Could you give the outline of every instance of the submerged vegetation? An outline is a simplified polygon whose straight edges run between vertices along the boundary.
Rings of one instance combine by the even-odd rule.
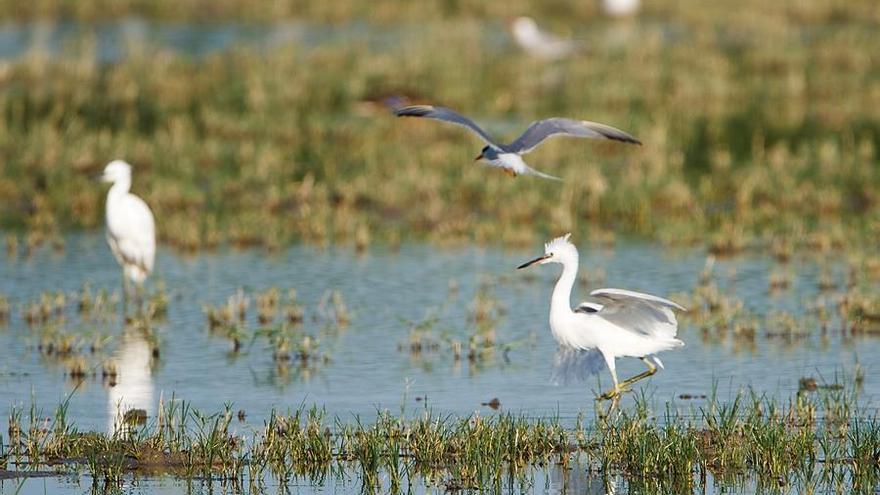
[[[251,295],[240,289],[228,298],[225,304],[218,305],[204,304],[203,311],[207,319],[207,325],[211,335],[227,339],[230,344],[229,356],[233,358],[247,352],[257,343],[262,343],[264,349],[270,352],[274,366],[273,375],[284,383],[289,379],[293,370],[299,376],[307,377],[331,360],[330,352],[321,345],[324,338],[333,336],[349,325],[351,316],[340,290],[326,290],[314,309],[307,311],[301,306],[295,289],[285,290],[286,296],[282,298],[282,290],[275,286]],[[249,315],[252,299],[256,304],[256,317]]]
[[[253,490],[274,479],[284,485],[302,478],[321,485],[330,476],[356,472],[365,491],[402,491],[418,482],[453,490],[528,485],[531,466],[553,465],[562,470],[584,470],[597,476],[622,476],[631,484],[654,494],[705,487],[708,475],[718,484],[735,486],[749,478],[764,486],[842,489],[870,493],[880,480],[880,422],[874,417],[865,417],[857,406],[852,387],[832,384],[800,392],[785,404],[751,393],[742,393],[726,404],[712,397],[699,406],[670,403],[659,416],[640,398],[630,410],[602,412],[589,427],[581,418],[567,426],[557,418],[535,419],[508,414],[462,417],[438,416],[427,410],[409,417],[380,412],[372,423],[333,421],[316,409],[271,414],[260,427],[234,423],[232,409],[209,416],[174,398],[160,406],[157,418],[129,424],[112,434],[80,432],[68,419],[64,404],[48,419],[34,405],[27,411],[15,409],[9,419],[8,437],[0,454],[2,464],[18,470],[49,466],[61,472],[87,472],[100,487],[118,486],[127,476],[166,473],[217,480]]]
[[[50,370],[57,368],[77,387],[85,380],[100,378],[105,387],[116,386],[117,366],[113,353],[129,335],[133,334],[145,342],[149,353],[156,359],[161,355],[161,342],[154,326],[163,321],[167,310],[168,297],[163,284],[159,283],[156,288],[144,293],[139,310],[126,314],[123,321],[119,321],[120,294],[104,290],[94,291],[88,283],[74,292],[44,292],[35,298],[20,302],[20,321],[23,327],[20,334],[28,349],[38,354],[42,363]],[[6,302],[7,319],[10,305]]]
[[[581,19],[577,33],[591,50],[555,64],[540,63],[515,50],[493,13],[503,4],[451,3],[449,14],[426,18],[420,5],[417,36],[404,28],[380,29],[387,42],[350,40],[316,45],[297,42],[235,48],[197,58],[152,47],[131,47],[121,62],[99,63],[92,39],[74,40],[58,57],[38,50],[0,65],[0,146],[0,228],[18,231],[6,244],[30,249],[48,240],[63,249],[62,232],[70,228],[94,228],[101,224],[104,189],[89,178],[113,157],[124,157],[134,165],[134,188],[155,210],[161,243],[188,251],[228,245],[277,249],[293,242],[348,244],[362,251],[374,242],[396,243],[415,238],[439,243],[486,242],[521,245],[570,229],[599,242],[612,242],[615,234],[638,235],[671,244],[702,244],[722,255],[760,246],[784,256],[794,250],[838,250],[872,241],[880,235],[880,169],[875,166],[880,135],[876,65],[878,19],[870,2],[817,1],[749,8],[697,2],[655,2],[642,20],[617,25],[598,20],[594,6],[550,8],[547,23]],[[642,138],[644,147],[559,140],[536,152],[531,161],[565,180],[562,184],[507,177],[471,163],[479,144],[464,132],[425,122],[395,120],[386,109],[367,104],[392,93],[460,109],[503,136],[542,116],[565,115],[612,123]],[[122,2],[106,9],[103,2],[78,2],[60,9],[75,17],[145,7],[139,2]],[[410,9],[370,7],[375,16],[406,22]],[[259,10],[236,1],[217,4],[215,14]],[[39,2],[4,12],[29,17],[52,3]],[[339,2],[344,19],[358,19],[359,9],[351,2]],[[302,17],[337,18],[302,7]]]

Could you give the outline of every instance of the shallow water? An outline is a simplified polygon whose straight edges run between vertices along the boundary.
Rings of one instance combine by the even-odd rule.
[[[97,61],[116,62],[141,50],[153,48],[172,51],[190,57],[201,57],[236,48],[263,50],[292,44],[300,47],[311,48],[336,44],[361,45],[365,43],[373,49],[381,50],[393,48],[404,38],[410,39],[421,34],[420,26],[376,27],[361,21],[335,25],[290,21],[270,24],[225,22],[207,24],[160,22],[133,17],[123,19],[92,23],[72,21],[46,21],[23,23],[0,23],[0,59],[11,59],[35,52],[56,56],[63,55],[84,42],[90,43]],[[486,38],[486,46],[497,47],[505,41],[503,28],[499,27],[488,32],[497,34]]]
[[[233,49],[264,50],[291,45],[307,49],[331,45],[368,46],[371,50],[391,51],[425,36],[426,25],[422,23],[376,25],[361,21],[330,24],[293,20],[270,23],[250,23],[233,21],[206,23],[159,21],[132,16],[100,22],[42,20],[30,22],[0,22],[0,60],[17,58],[32,53],[54,56],[93,54],[97,61],[105,63],[117,62],[146,50],[167,50],[186,56],[198,58]],[[645,17],[636,26],[611,22],[601,18],[589,23],[583,22],[570,26],[572,40],[594,48],[617,51],[637,38],[660,40],[667,43],[685,42],[694,36],[689,27],[673,19]],[[493,53],[517,48],[502,21],[492,21],[477,25],[469,21],[463,27],[478,29],[482,48]],[[721,30],[716,33],[720,44],[740,47],[748,42],[740,33]],[[796,33],[794,40],[800,41],[822,36],[823,30],[808,26]]]
[[[88,281],[93,289],[120,290],[120,272],[100,234],[70,236],[61,255],[44,248],[30,257],[0,257],[0,293],[11,299],[11,320],[0,328],[0,347],[6,350],[0,368],[0,431],[5,433],[10,409],[38,404],[47,416],[70,395],[69,419],[80,429],[109,430],[121,399],[154,415],[159,397],[185,399],[204,412],[245,409],[248,423],[259,427],[271,411],[316,405],[344,421],[372,421],[379,409],[415,414],[427,407],[440,414],[497,414],[483,403],[498,397],[502,411],[541,417],[557,415],[570,424],[580,413],[593,418],[592,393],[601,389],[595,379],[584,384],[555,387],[548,384],[555,345],[547,327],[549,296],[559,269],[556,264],[518,272],[515,266],[541,252],[542,247],[520,251],[472,248],[443,250],[422,245],[405,245],[396,253],[376,247],[360,257],[349,250],[297,246],[272,256],[254,250],[183,257],[160,248],[155,279],[163,280],[171,297],[166,320],[157,324],[160,358],[150,358],[150,347],[137,334],[122,331],[120,312],[105,329],[111,337],[104,351],[116,360],[120,375],[116,387],[104,386],[100,377],[87,378],[78,389],[65,374],[65,369],[43,359],[22,316],[23,305],[46,291],[76,292]],[[766,339],[760,327],[753,347],[702,338],[699,331],[685,324],[679,334],[687,346],[661,355],[667,368],[638,386],[660,405],[668,401],[687,414],[704,401],[679,399],[679,394],[717,394],[722,401],[747,388],[787,401],[797,389],[800,377],[810,376],[832,381],[837,374],[852,373],[858,359],[867,375],[860,396],[861,405],[874,412],[880,388],[873,358],[880,350],[880,340],[868,337],[844,339],[834,331],[822,338],[817,329],[801,340]],[[304,370],[292,363],[286,373],[279,371],[264,338],[246,346],[238,356],[232,356],[230,342],[209,332],[202,304],[222,304],[241,287],[250,295],[273,286],[295,289],[307,315],[302,330],[320,337],[320,349],[330,360]],[[701,250],[668,251],[649,244],[619,243],[613,250],[591,249],[581,254],[581,272],[605,271],[603,286],[628,288],[671,297],[693,290],[706,257]],[[800,316],[819,294],[816,282],[820,268],[814,260],[793,261],[791,266],[796,273],[791,290],[768,296],[768,274],[774,262],[764,257],[744,256],[717,262],[715,271],[720,285],[745,300],[747,307],[760,315],[781,309]],[[466,342],[473,326],[468,317],[480,284],[488,284],[505,309],[496,329],[500,344],[519,343],[506,354],[499,351],[481,363],[455,360],[447,344],[437,351],[414,356],[398,347],[408,342],[411,324],[436,314],[435,332]],[[318,303],[329,289],[339,289],[353,317],[345,328],[331,328],[317,316]],[[60,489],[82,491],[83,481],[32,479],[25,486],[38,492],[46,482]],[[163,493],[168,483],[175,492],[183,482],[160,479],[146,482],[134,492]],[[618,360],[618,372],[622,378],[642,371],[642,364],[636,359]],[[833,266],[834,279],[843,287],[843,266]],[[85,325],[74,314],[66,321],[69,329]],[[575,300],[580,300],[591,287],[577,284]],[[604,368],[598,376],[604,388],[611,381]],[[251,301],[251,329],[256,310]],[[4,493],[14,482],[4,482]]]
[[[264,50],[290,45],[308,49],[328,45],[367,46],[374,50],[389,51],[425,36],[426,26],[422,23],[375,25],[361,20],[332,24],[293,20],[268,23],[251,23],[231,21],[206,23],[161,21],[131,16],[99,22],[88,22],[65,20],[44,20],[28,22],[0,22],[0,60],[17,58],[32,53],[56,56],[89,54],[102,63],[117,62],[146,50],[165,50],[197,58],[237,48]],[[616,51],[638,39],[655,41],[659,39],[666,43],[685,43],[695,37],[693,29],[679,19],[643,16],[636,25],[611,22],[602,18],[570,25],[571,39],[593,48]],[[492,53],[516,48],[501,20],[478,25],[472,23],[467,27],[479,29],[482,47]],[[799,44],[818,42],[839,30],[839,26],[806,24],[790,31],[788,41]],[[722,46],[740,49],[752,42],[738,31],[721,28],[714,33]],[[867,36],[874,32],[873,24],[849,23],[847,29],[862,29]]]
[[[532,468],[522,477],[504,482],[499,491],[507,493],[530,493],[548,495],[574,494],[583,495],[598,495],[632,493],[663,493],[649,481],[641,483],[629,483],[621,476],[605,477],[589,473],[584,466],[576,464],[567,470],[555,465],[547,468]],[[243,492],[224,484],[202,480],[183,480],[168,476],[154,478],[142,478],[126,483],[120,490],[126,493],[146,493],[157,495],[186,493],[191,494],[234,494]],[[46,478],[30,479],[23,483],[15,480],[0,482],[0,493],[18,493],[22,495],[52,493],[83,493],[90,489],[91,479],[86,476],[79,479],[67,478]],[[286,488],[270,485],[264,487],[263,493],[359,493],[356,472],[328,477],[323,487],[314,485],[302,480],[290,483]],[[718,483],[710,474],[705,483],[706,493],[786,493],[777,487],[763,487],[751,480],[740,480],[735,485]],[[420,494],[447,493],[443,490],[425,488],[423,483],[415,481],[409,492]],[[378,491],[388,493],[388,484]]]

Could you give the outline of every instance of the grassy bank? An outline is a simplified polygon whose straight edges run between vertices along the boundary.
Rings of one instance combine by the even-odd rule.
[[[428,0],[415,4],[403,3],[392,0],[351,0],[329,3],[318,0],[281,0],[250,2],[243,0],[221,0],[209,2],[194,0],[176,2],[172,0],[90,0],[80,1],[58,0],[40,0],[24,3],[11,0],[1,0],[0,7],[2,18],[16,20],[60,18],[90,21],[111,19],[128,16],[141,16],[152,19],[205,22],[230,20],[258,22],[285,19],[303,19],[325,22],[342,22],[354,19],[366,19],[373,22],[422,21],[429,19],[482,18],[499,19],[522,13],[540,15],[558,22],[589,21],[601,16],[599,2],[571,2],[560,0],[541,2],[522,0],[481,2],[474,0]],[[744,0],[736,3],[722,2],[708,6],[697,0],[664,0],[643,5],[644,16],[673,16],[691,19],[718,18],[718,9],[724,9],[727,22],[759,18],[769,22],[791,21],[812,23],[833,22],[880,22],[880,16],[869,0],[842,2],[836,0],[786,1],[769,4],[755,0]]]
[[[529,468],[557,463],[564,469],[584,469],[602,476],[622,475],[629,483],[651,492],[692,491],[712,476],[718,484],[736,486],[744,479],[755,479],[760,487],[803,488],[871,492],[880,479],[880,426],[875,419],[862,417],[849,387],[829,386],[814,392],[802,392],[783,405],[753,394],[742,394],[726,404],[711,398],[701,405],[667,404],[665,412],[652,411],[642,399],[630,410],[614,410],[585,426],[583,420],[566,427],[554,418],[543,420],[509,414],[463,417],[437,416],[427,411],[408,417],[396,417],[384,411],[368,422],[332,420],[316,409],[273,414],[258,427],[240,423],[244,413],[234,414],[232,410],[208,415],[190,408],[186,403],[173,399],[161,406],[157,417],[139,425],[133,418],[125,429],[113,434],[80,431],[68,421],[66,405],[47,418],[36,408],[13,411],[0,462],[16,470],[53,466],[63,472],[87,472],[98,485],[117,486],[126,476],[167,473],[186,478],[203,477],[253,489],[273,480],[285,484],[304,478],[316,483],[341,473],[356,473],[364,489],[371,492],[385,486],[397,492],[416,482],[455,490],[480,487],[498,490],[514,483],[528,483]]]
[[[877,19],[865,14],[862,3],[814,2],[812,12],[796,6],[770,7],[759,15],[741,7],[727,19],[728,5],[686,10],[687,2],[662,2],[653,16],[623,26],[596,20],[582,33],[589,50],[562,63],[543,64],[498,41],[499,22],[458,16],[424,19],[416,32],[379,27],[394,41],[379,45],[358,40],[309,46],[294,43],[259,50],[242,48],[197,59],[142,47],[118,64],[98,64],[88,38],[54,58],[37,53],[1,64],[0,94],[0,227],[17,233],[7,244],[34,246],[68,229],[97,228],[102,222],[104,188],[89,179],[110,159],[122,156],[134,164],[134,189],[155,209],[161,242],[186,251],[225,245],[278,248],[293,242],[344,243],[366,250],[372,242],[394,243],[413,238],[439,243],[492,242],[521,246],[570,229],[583,238],[607,240],[615,234],[635,235],[673,244],[704,244],[720,254],[781,243],[794,249],[831,250],[872,242],[880,233],[880,168],[876,164],[879,135],[880,82],[876,70],[880,41],[873,33]],[[480,144],[465,132],[433,122],[397,119],[369,102],[391,93],[413,93],[420,100],[456,107],[503,136],[513,136],[533,119],[557,114],[608,122],[633,132],[646,143],[641,147],[559,140],[530,156],[532,165],[565,178],[563,185],[524,177],[515,180],[471,164]]]

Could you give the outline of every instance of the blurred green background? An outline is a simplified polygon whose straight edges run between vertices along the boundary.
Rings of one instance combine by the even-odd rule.
[[[356,246],[419,240],[440,244],[485,243],[524,245],[570,230],[599,243],[630,236],[675,245],[703,245],[720,254],[758,247],[785,256],[794,250],[875,246],[880,230],[878,147],[880,143],[880,10],[874,0],[757,1],[645,0],[638,15],[621,20],[605,16],[595,1],[272,1],[0,1],[0,53],[0,227],[13,239],[24,238],[29,247],[50,241],[60,245],[67,230],[101,228],[105,187],[91,179],[109,160],[122,157],[134,165],[134,192],[145,198],[155,212],[161,244],[188,251],[230,246],[278,249],[295,242]],[[381,102],[391,95],[448,106],[470,116],[500,138],[513,138],[534,119],[558,115],[604,122],[629,131],[645,142],[640,146],[557,139],[528,156],[530,165],[565,179],[561,184],[529,177],[512,178],[471,162],[483,144],[463,130],[436,122],[394,118]],[[513,42],[506,24],[516,15],[532,15],[544,29],[583,46],[569,58],[548,62],[528,55]]]

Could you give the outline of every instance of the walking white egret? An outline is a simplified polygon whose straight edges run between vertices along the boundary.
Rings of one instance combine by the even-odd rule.
[[[114,256],[123,269],[127,296],[127,280],[140,286],[153,270],[156,246],[154,217],[148,205],[140,198],[130,192],[132,177],[131,166],[123,160],[114,160],[105,167],[101,180],[112,184],[107,196],[106,212],[107,241]]]
[[[613,389],[601,395],[598,399],[609,399],[619,396],[630,385],[643,378],[653,375],[663,363],[653,354],[683,346],[683,342],[676,338],[677,323],[673,309],[685,311],[682,306],[672,301],[652,295],[620,289],[606,288],[592,291],[590,295],[601,303],[585,302],[573,310],[570,305],[571,292],[577,276],[579,255],[577,249],[569,240],[570,233],[545,244],[545,254],[517,267],[521,270],[534,264],[561,263],[563,269],[552,294],[549,319],[552,334],[563,352],[598,350],[609,370],[614,384]],[[615,365],[616,357],[638,357],[648,366],[648,370],[622,382],[618,382]]]
[[[533,122],[518,138],[509,144],[497,144],[485,131],[468,118],[448,108],[425,105],[416,105],[397,109],[394,113],[399,117],[423,117],[447,122],[464,127],[476,134],[487,144],[474,161],[485,160],[492,166],[500,168],[513,177],[525,174],[555,180],[561,179],[533,169],[526,164],[522,157],[536,148],[548,138],[559,135],[585,138],[614,140],[628,143],[641,144],[638,139],[623,131],[601,123],[563,118],[551,118]]]

